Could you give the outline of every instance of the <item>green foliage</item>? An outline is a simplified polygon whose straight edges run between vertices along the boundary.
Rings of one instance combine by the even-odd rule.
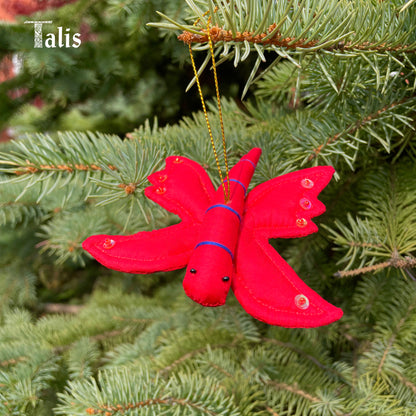
[[[305,415],[349,414],[411,415],[416,380],[413,363],[415,358],[415,286],[412,282],[398,281],[379,275],[360,281],[349,305],[355,312],[348,315],[344,321],[325,328],[304,330],[266,327],[257,323],[232,302],[224,308],[208,309],[192,304],[182,292],[179,281],[165,290],[177,294],[176,299],[159,306],[156,299],[147,298],[112,287],[96,293],[75,316],[48,316],[34,323],[29,313],[21,310],[4,310],[0,354],[2,370],[3,396],[7,398],[9,411],[21,412],[42,400],[55,402],[55,414],[94,414],[123,411],[127,414],[208,414],[267,415],[269,408],[278,413]],[[15,380],[23,375],[28,382],[26,391]],[[25,399],[28,392],[38,398],[30,405]],[[68,379],[64,393],[57,390]],[[106,365],[99,369],[103,359]],[[362,306],[371,304],[371,309]],[[59,394],[54,398],[53,391]]]
[[[338,416],[414,416],[416,392],[416,251],[415,26],[415,2],[343,1],[245,1],[109,0],[102,2],[80,0],[67,7],[40,15],[77,31],[83,21],[95,37],[76,50],[33,50],[33,28],[19,24],[0,27],[3,53],[24,52],[24,70],[19,76],[0,85],[1,121],[27,134],[0,146],[0,415],[147,415]],[[248,316],[231,294],[222,308],[205,308],[190,301],[182,290],[183,270],[137,277],[105,269],[89,259],[80,244],[93,233],[129,234],[173,225],[179,219],[144,197],[148,175],[163,168],[166,155],[184,155],[203,165],[216,186],[220,185],[203,113],[195,111],[196,92],[192,89],[185,101],[182,94],[191,76],[186,49],[173,35],[178,28],[202,35],[206,27],[209,9],[213,25],[232,32],[264,33],[276,22],[268,38],[290,38],[279,45],[230,41],[213,44],[220,64],[220,91],[235,94],[237,80],[249,81],[238,86],[244,94],[250,84],[255,98],[244,102],[227,98],[222,102],[230,166],[255,145],[264,149],[250,187],[290,171],[321,164],[333,165],[338,173],[320,196],[328,211],[316,219],[320,233],[301,239],[277,240],[271,242],[307,284],[345,311],[343,319],[329,326],[310,330],[271,327]],[[221,149],[221,131],[215,102],[207,103],[217,149]],[[172,21],[158,24],[159,31],[146,27],[158,8]],[[28,94],[12,100],[7,94],[9,89],[27,86]],[[210,66],[197,51],[208,49],[205,41],[194,48],[199,67]],[[45,103],[41,109],[29,105],[38,93]],[[210,75],[201,79],[206,95],[210,96]],[[164,126],[180,114],[180,122]],[[239,70],[226,65],[232,59]]]
[[[360,213],[362,216],[354,218],[349,214],[347,226],[336,219],[335,224],[337,229],[330,230],[332,238],[343,254],[341,262],[348,263],[344,269],[359,268],[372,265],[379,261],[391,261],[393,266],[401,258],[413,256],[416,250],[416,215],[414,208],[416,201],[416,195],[413,191],[416,187],[414,164],[403,161],[399,167],[380,166],[374,171],[369,173],[359,186]],[[406,271],[402,270],[404,276]]]
[[[78,127],[78,130],[99,130],[124,134],[156,113],[165,115],[160,117],[165,122],[176,119],[179,111],[179,103],[184,100],[184,89],[176,65],[185,63],[186,51],[172,36],[165,36],[161,45],[158,31],[146,28],[146,22],[156,19],[155,9],[179,10],[182,2],[175,0],[140,0],[99,2],[88,0],[79,0],[63,8],[42,13],[42,20],[53,20],[53,25],[44,25],[43,33],[57,33],[57,26],[71,29],[71,33],[81,33],[82,45],[78,48],[33,49],[33,25],[22,24],[27,18],[21,17],[17,25],[0,27],[1,56],[6,53],[19,53],[23,61],[23,68],[18,77],[0,86],[1,112],[0,125],[6,123],[13,126],[18,133],[30,131],[53,131]],[[6,94],[11,88],[29,88],[30,92],[17,100],[10,100]],[[37,95],[43,100],[44,106],[39,109],[28,106]],[[159,76],[160,71],[164,71],[164,77]],[[100,44],[100,48],[95,48],[96,42]]]
[[[208,26],[208,18],[211,17],[210,27],[217,26],[231,34],[232,39],[225,41],[220,38],[216,44],[216,52],[222,55],[220,62],[232,59],[235,66],[245,61],[252,51],[257,57],[243,92],[243,97],[251,83],[267,74],[269,70],[281,62],[290,62],[298,68],[297,87],[301,82],[302,74],[312,60],[316,69],[323,73],[333,89],[338,93],[351,73],[358,74],[347,69],[336,71],[336,78],[342,76],[342,83],[337,86],[330,74],[337,68],[333,61],[340,59],[346,62],[345,66],[349,66],[351,61],[358,62],[362,60],[366,61],[377,75],[377,83],[381,83],[381,78],[390,76],[391,71],[381,72],[378,64],[379,56],[392,57],[396,60],[395,65],[402,66],[403,52],[414,51],[416,44],[414,33],[416,22],[413,12],[405,8],[398,12],[400,5],[395,2],[330,1],[312,1],[236,0],[231,2],[210,0],[197,1],[186,0],[190,10],[185,18],[186,23],[160,13],[169,23],[152,23],[153,26],[169,30],[181,30],[196,35],[204,36]],[[266,70],[258,74],[259,65],[271,58],[266,52],[272,52],[273,59]],[[202,44],[198,49],[208,49],[207,44]],[[412,79],[415,65],[411,64]],[[253,40],[257,35],[261,36],[261,40]],[[199,18],[199,22],[195,25],[186,24],[196,22]],[[304,59],[312,54],[312,59]],[[393,55],[400,55],[399,60]]]
[[[32,187],[19,200],[18,197],[21,193],[21,187],[17,185],[15,186],[1,186],[0,189],[1,200],[0,207],[0,224],[2,225],[11,224],[13,227],[20,223],[26,224],[31,221],[36,221],[41,218],[44,213],[42,209],[37,202],[39,191],[39,187]],[[0,183],[4,185],[1,181]]]
[[[94,378],[88,383],[80,383],[72,382],[69,386],[70,391],[77,392],[75,397],[68,395],[62,395],[62,399],[67,403],[58,407],[57,414],[63,414],[84,415],[87,406],[93,406],[92,410],[96,408],[98,403],[104,403],[98,406],[99,410],[114,412],[122,411],[126,414],[132,415],[153,414],[178,415],[195,415],[212,414],[236,416],[240,413],[233,408],[232,401],[214,380],[200,376],[179,373],[166,381],[154,378],[144,372],[130,372],[124,368],[117,370],[105,370],[98,375],[98,382]],[[134,389],[135,395],[126,395],[126,385]],[[117,403],[116,406],[106,404],[108,403]],[[204,387],[200,389],[203,382]]]

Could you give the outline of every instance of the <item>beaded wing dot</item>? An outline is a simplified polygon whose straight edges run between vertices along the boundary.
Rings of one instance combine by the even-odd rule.
[[[269,324],[287,327],[315,327],[331,323],[341,318],[342,310],[329,303],[304,283],[269,243],[269,238],[292,238],[305,236],[319,230],[311,219],[325,212],[325,205],[316,198],[329,182],[334,172],[331,166],[320,166],[289,173],[262,183],[247,194],[247,190],[262,150],[255,147],[231,169],[228,179],[229,200],[225,200],[222,186],[216,190],[204,169],[197,163],[184,157],[171,156],[166,159],[166,168],[149,176],[149,181],[153,184],[144,190],[147,197],[182,219],[180,223],[163,229],[140,232],[130,236],[102,235],[91,236],[83,242],[83,247],[104,266],[125,272],[142,274],[186,268],[183,286],[186,294],[195,301],[205,306],[219,306],[224,304],[230,287],[244,309],[255,318]]]

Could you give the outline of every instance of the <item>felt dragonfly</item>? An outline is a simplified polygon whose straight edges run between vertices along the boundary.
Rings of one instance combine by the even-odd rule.
[[[216,191],[205,169],[196,162],[182,156],[171,156],[166,159],[166,168],[147,177],[152,185],[145,189],[145,196],[182,219],[180,223],[158,230],[139,232],[130,236],[107,235],[94,235],[84,241],[83,246],[92,256],[106,267],[124,272],[142,274],[179,269],[187,266],[183,283],[185,293],[196,302],[205,306],[219,306],[224,304],[230,287],[244,309],[255,318],[268,324],[289,327],[314,327],[329,324],[341,318],[343,311],[327,302],[300,279],[294,271],[269,243],[269,238],[291,238],[305,236],[319,230],[310,219],[325,212],[325,205],[317,199],[318,194],[329,182],[334,172],[331,166],[312,167],[283,175],[260,184],[247,194],[248,187],[261,154],[261,149],[254,148],[231,169],[226,180],[230,198],[225,198],[222,184]]]

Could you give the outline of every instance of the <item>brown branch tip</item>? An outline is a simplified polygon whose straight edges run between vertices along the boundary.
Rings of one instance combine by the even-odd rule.
[[[268,27],[268,33],[264,33],[254,36],[254,32],[236,32],[234,37],[231,30],[225,30],[217,26],[215,26],[209,29],[210,37],[213,43],[221,41],[228,42],[234,41],[235,42],[242,42],[247,41],[250,43],[256,43],[266,45],[274,45],[284,47],[290,49],[295,49],[299,47],[307,48],[314,46],[319,42],[315,41],[310,41],[308,42],[304,39],[295,40],[295,38],[281,38],[279,30],[268,39],[264,39],[271,34],[276,27],[276,23],[275,23]],[[192,43],[205,43],[209,41],[207,28],[201,30],[206,34],[200,35],[184,31],[180,36],[179,34],[178,39],[189,45]]]
[[[401,258],[394,255],[390,260],[372,265],[352,270],[343,271],[339,271],[334,274],[334,277],[342,278],[345,277],[351,277],[366,273],[373,272],[390,267],[395,267],[393,268],[399,269],[416,268],[416,258],[408,256]]]
[[[32,174],[43,171],[66,171],[70,173],[77,171],[102,171],[102,168],[94,164],[87,165],[81,164],[77,164],[41,165],[37,166],[29,161],[25,161],[27,162],[27,166],[23,166],[13,172],[18,176],[31,173]],[[118,168],[112,165],[108,165],[109,169],[114,170]]]

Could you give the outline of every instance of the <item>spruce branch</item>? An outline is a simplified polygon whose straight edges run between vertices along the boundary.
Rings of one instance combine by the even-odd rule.
[[[27,361],[28,357],[23,356],[19,356],[21,357],[18,357],[6,360],[0,362],[0,367],[8,367],[11,365],[15,365],[21,362],[23,362]]]
[[[242,364],[236,364],[235,357],[239,352],[236,348],[237,344],[229,346],[225,344],[221,347],[214,345],[212,349],[209,343],[204,350],[203,348],[195,357],[193,357],[187,362],[186,367],[192,371],[197,371],[201,374],[212,377],[221,382],[228,383],[227,379],[230,381],[241,376],[247,380],[252,380],[253,371],[249,370],[262,360],[263,365],[265,356],[261,356],[257,362],[251,362],[253,355],[248,355]]]
[[[31,266],[26,263],[30,259],[26,256],[23,261],[19,256],[24,256],[27,248],[22,247],[21,250],[16,249],[13,247],[7,254],[7,250],[3,247],[1,249],[3,258],[2,261],[0,273],[0,304],[4,306],[8,305],[33,306],[37,300],[36,286],[38,282],[38,277],[33,271]],[[17,257],[7,262],[7,257],[9,253]]]
[[[336,398],[330,397],[326,398],[323,393],[322,397],[315,396],[304,390],[299,387],[298,383],[289,384],[272,380],[264,380],[264,385],[270,386],[274,389],[278,390],[282,390],[298,397],[305,400],[311,404],[311,408],[319,409],[323,412],[337,416],[351,416],[352,412],[345,413],[341,410],[343,407],[340,400]],[[299,405],[305,409],[306,406]]]
[[[184,373],[180,373],[166,381],[152,375],[144,370],[133,371],[125,369],[99,371],[98,380],[91,378],[85,381],[69,382],[66,394],[60,394],[61,403],[56,410],[58,414],[90,414],[113,415],[121,413],[130,414],[137,414],[138,409],[154,408],[153,413],[157,415],[172,409],[176,412],[189,412],[214,416],[236,416],[241,413],[233,406],[232,397],[226,396],[226,392],[214,380],[197,375],[191,375]]]
[[[68,366],[71,379],[86,379],[90,377],[94,374],[95,367],[101,355],[100,351],[100,347],[97,342],[86,337],[84,337],[75,342],[67,355]]]
[[[394,390],[395,394],[413,397],[412,389],[407,380],[414,384],[414,373],[412,372],[414,356],[414,345],[415,289],[414,282],[398,281],[390,279],[386,282],[379,278],[373,277],[373,282],[379,282],[379,294],[369,309],[376,322],[372,324],[373,332],[372,340],[365,339],[363,354],[359,360],[358,366],[370,380],[379,380],[381,389],[386,390],[387,386],[395,386]],[[363,289],[368,283],[363,282]],[[384,297],[388,293],[388,298]],[[403,384],[398,384],[400,380]]]
[[[267,412],[268,412],[273,416],[278,416],[280,415],[271,408],[272,407],[267,406],[265,407]]]
[[[142,409],[157,405],[164,405],[170,407],[174,405],[178,405],[184,407],[194,409],[208,415],[214,416],[218,416],[219,414],[189,400],[179,398],[171,397],[166,398],[155,398],[149,399],[136,403],[129,403],[125,405],[118,404],[115,406],[106,406],[104,405],[97,409],[91,408],[86,409],[86,413],[90,415],[103,414],[106,416],[110,416],[119,413],[123,413],[130,410]]]
[[[62,314],[60,313],[67,314],[77,314],[85,307],[82,305],[75,305],[59,303],[45,303],[40,305],[39,309],[44,313],[51,314]]]
[[[343,132],[335,134],[327,139],[325,143],[321,144],[313,150],[308,159],[310,161],[319,156],[321,152],[325,149],[325,147],[334,143],[339,139],[345,136],[353,136],[361,129],[365,128],[365,126],[370,125],[379,119],[384,119],[387,113],[387,118],[389,111],[394,109],[399,106],[403,105],[409,102],[413,102],[415,97],[408,97],[397,102],[390,104],[363,118],[357,121],[353,124],[346,128]]]
[[[283,38],[275,29],[278,25],[274,23],[268,27],[268,32],[255,35],[256,32],[237,32],[235,34],[230,30],[225,30],[217,26],[206,29],[201,29],[203,34],[186,31],[179,35],[177,39],[187,44],[197,43],[202,44],[208,42],[208,32],[213,43],[221,42],[248,43],[266,46],[272,45],[281,48],[289,50],[301,50],[304,52],[309,49],[316,51],[316,46],[322,43],[318,40],[300,39],[297,37],[289,37]],[[408,54],[416,53],[416,45],[390,45],[366,42],[360,44],[350,41],[348,42],[341,41],[326,47],[320,48],[325,51],[334,51],[355,52],[360,51],[386,53],[387,52],[405,52]]]
[[[104,341],[110,338],[118,337],[123,334],[124,330],[113,330],[111,331],[107,331],[103,333],[92,336],[91,339],[95,341]]]
[[[52,164],[50,165],[39,165],[39,167],[35,167],[34,163],[32,163],[28,160],[26,161],[27,165],[25,166],[19,166],[6,161],[0,162],[7,165],[7,164],[16,166],[17,168],[13,173],[18,176],[31,173],[40,173],[44,171],[55,171],[53,172],[65,171],[71,173],[75,171],[102,171],[102,168],[94,164],[88,166],[83,164],[61,164],[56,166]],[[107,167],[112,170],[117,170],[116,166],[110,165]]]
[[[415,267],[415,258],[414,253],[416,249],[415,239],[416,233],[415,227],[416,217],[413,205],[416,200],[416,194],[410,190],[416,185],[414,178],[414,164],[408,163],[403,163],[400,167],[386,165],[384,169],[380,167],[368,174],[368,178],[363,178],[360,184],[363,206],[362,216],[354,219],[349,213],[347,217],[348,225],[344,225],[339,221],[335,221],[337,229],[329,229],[331,236],[338,246],[336,250],[343,250],[344,254],[340,262],[347,263],[345,269],[336,273],[337,277],[355,276],[364,273],[374,272],[388,268],[394,268],[401,271],[402,276],[407,273],[413,278],[409,270]]]
[[[274,152],[278,147],[279,161],[273,159],[274,165],[287,162],[289,166],[283,166],[289,171],[311,162],[315,164],[323,163],[335,166],[346,163],[353,171],[363,156],[369,151],[379,154],[381,146],[385,153],[391,153],[394,146],[403,145],[408,138],[414,136],[413,115],[416,108],[416,100],[414,96],[405,99],[405,101],[377,114],[381,110],[386,106],[386,101],[397,103],[404,97],[397,98],[397,92],[393,88],[386,96],[376,92],[372,95],[365,94],[359,101],[352,100],[351,96],[347,98],[345,103],[336,103],[333,108],[326,109],[321,107],[302,109],[286,114],[274,114],[274,121],[267,118],[273,114],[269,109],[266,120],[259,119],[258,123],[262,121],[265,125],[263,134],[267,134],[267,129],[277,128],[280,134],[273,144],[267,144]],[[329,106],[332,100],[326,101],[327,96],[321,96],[325,103],[324,107]],[[258,143],[265,147],[265,139]],[[369,115],[371,119],[365,120]],[[259,171],[264,167],[259,166]],[[262,163],[268,163],[267,159]],[[259,124],[254,126],[258,129]]]
[[[163,375],[168,373],[181,364],[187,360],[196,356],[206,351],[213,349],[215,349],[235,347],[235,343],[234,342],[230,344],[222,344],[212,345],[208,344],[202,348],[196,349],[185,354],[180,357],[169,365],[159,370],[159,373]]]
[[[143,324],[150,323],[154,321],[154,319],[145,319],[147,318],[142,319],[125,317],[117,316],[113,316],[113,319],[116,320],[125,322],[129,322]]]
[[[274,344],[284,348],[287,348],[293,351],[309,360],[318,367],[334,375],[338,378],[345,378],[340,373],[328,366],[323,364],[315,357],[307,353],[302,349],[293,344],[288,342],[284,342],[276,339],[265,337],[261,339],[266,342]]]
[[[41,253],[46,252],[55,257],[57,264],[62,264],[69,260],[73,261],[77,264],[85,265],[86,254],[82,249],[82,243],[89,235],[92,230],[105,233],[111,231],[112,227],[105,220],[105,215],[97,215],[98,210],[89,206],[80,214],[79,210],[64,212],[59,215],[55,215],[51,220],[46,223],[41,225],[38,235],[43,240],[35,246],[39,248]]]
[[[0,225],[11,224],[13,227],[19,223],[27,224],[29,221],[33,220],[35,221],[40,219],[44,214],[43,209],[37,204],[35,202],[31,203],[19,201],[9,201],[0,203]]]
[[[102,333],[96,334],[89,337],[87,338],[91,341],[94,341],[101,342],[114,338],[120,337],[125,332],[122,330],[109,330],[111,331],[106,331]],[[74,342],[69,344],[68,344],[56,346],[56,347],[52,349],[55,354],[61,354],[69,350],[74,347],[77,343],[77,341]]]
[[[211,367],[215,370],[222,374],[226,377],[228,378],[232,378],[233,376],[234,375],[222,367],[217,364],[213,362],[210,362]]]
[[[346,243],[352,247],[369,248],[373,248],[375,249],[384,247],[383,246],[383,244],[379,243],[364,242],[356,241],[351,241]]]
[[[211,37],[213,43],[222,42],[245,42],[264,45],[272,45],[288,49],[307,48],[314,47],[317,43],[317,41],[311,41],[307,42],[306,39],[288,38],[282,38],[277,34],[275,34],[271,37],[267,35],[274,33],[276,26],[276,22],[268,28],[268,33],[264,33],[257,35],[253,32],[244,32],[242,33],[238,32],[234,35],[231,30],[224,30],[219,27],[212,27],[208,30],[204,29],[201,30],[205,33],[201,35],[185,31],[177,38],[187,44],[198,43],[204,43],[208,42],[208,32]]]
[[[84,187],[89,188],[90,194],[95,192],[98,184],[101,189],[110,189],[114,191],[103,197],[101,203],[110,203],[118,199],[120,195],[129,196],[134,193],[139,186],[144,184],[148,175],[160,165],[162,159],[161,150],[151,143],[140,144],[137,140],[128,140],[122,141],[118,136],[101,134],[67,132],[58,134],[56,139],[50,136],[38,134],[27,136],[26,140],[13,142],[13,148],[8,152],[0,152],[0,171],[10,175],[4,182],[19,183],[26,183],[20,197],[34,185],[42,183],[44,189],[37,200],[51,193],[55,188],[64,186],[76,178],[83,178]]]
[[[399,371],[394,371],[394,373],[400,381],[402,383],[413,392],[414,395],[416,395],[416,384],[411,382],[411,381],[402,375],[401,375]]]
[[[319,398],[305,391],[300,388],[299,387],[297,383],[295,383],[291,385],[285,383],[281,383],[271,380],[265,380],[263,384],[271,386],[274,388],[278,390],[283,390],[301,397],[313,403],[320,403],[321,401]]]
[[[20,184],[10,184],[4,181],[4,175],[1,175],[0,184],[0,225],[9,225],[13,227],[20,225],[27,226],[31,223],[40,223],[49,210],[46,206],[41,206],[37,201],[41,188],[38,186],[34,186],[24,194],[25,195],[18,199],[22,192],[23,188]]]
[[[380,375],[388,355],[396,339],[400,332],[400,331],[411,313],[416,307],[416,305],[412,304],[410,304],[402,318],[400,320],[395,327],[390,338],[387,343],[386,347],[383,353],[379,364],[377,369],[377,373]]]
[[[179,399],[170,398],[166,399],[160,398],[152,398],[154,399],[149,399],[136,403],[130,403],[123,405],[119,404],[115,406],[108,406],[102,405],[99,409],[90,408],[86,409],[86,413],[90,415],[103,414],[106,416],[110,416],[121,412],[123,413],[130,410],[140,409],[162,404],[163,405],[182,404],[183,406],[184,401]]]
[[[183,30],[178,39],[188,44],[195,43],[200,45],[193,49],[208,50],[208,29],[216,50],[224,56],[219,63],[233,58],[235,67],[253,52],[258,56],[244,90],[245,93],[255,77],[260,61],[266,61],[265,51],[276,53],[277,57],[258,79],[278,63],[282,56],[295,63],[294,55],[301,59],[308,55],[317,57],[317,53],[326,54],[352,59],[361,54],[368,55],[411,54],[416,52],[415,38],[408,33],[409,27],[416,27],[410,13],[406,12],[398,14],[395,6],[387,2],[370,3],[329,1],[312,3],[278,0],[250,0],[246,1],[238,0],[230,2],[207,0],[199,1],[197,5],[193,0],[187,0],[189,19],[194,25],[186,25],[160,13],[169,23],[150,23],[149,25],[168,30]],[[207,13],[214,26],[207,29]],[[200,70],[204,70],[205,62]]]
[[[400,12],[402,12],[408,8],[409,7],[413,5],[414,5],[415,1],[416,0],[410,0],[406,1],[404,5],[401,7]]]
[[[407,256],[399,259],[394,257],[389,260],[385,262],[379,263],[369,266],[358,268],[353,270],[339,271],[333,274],[334,276],[340,278],[357,276],[357,275],[374,272],[390,267],[401,269],[416,268],[416,258],[411,257]]]

